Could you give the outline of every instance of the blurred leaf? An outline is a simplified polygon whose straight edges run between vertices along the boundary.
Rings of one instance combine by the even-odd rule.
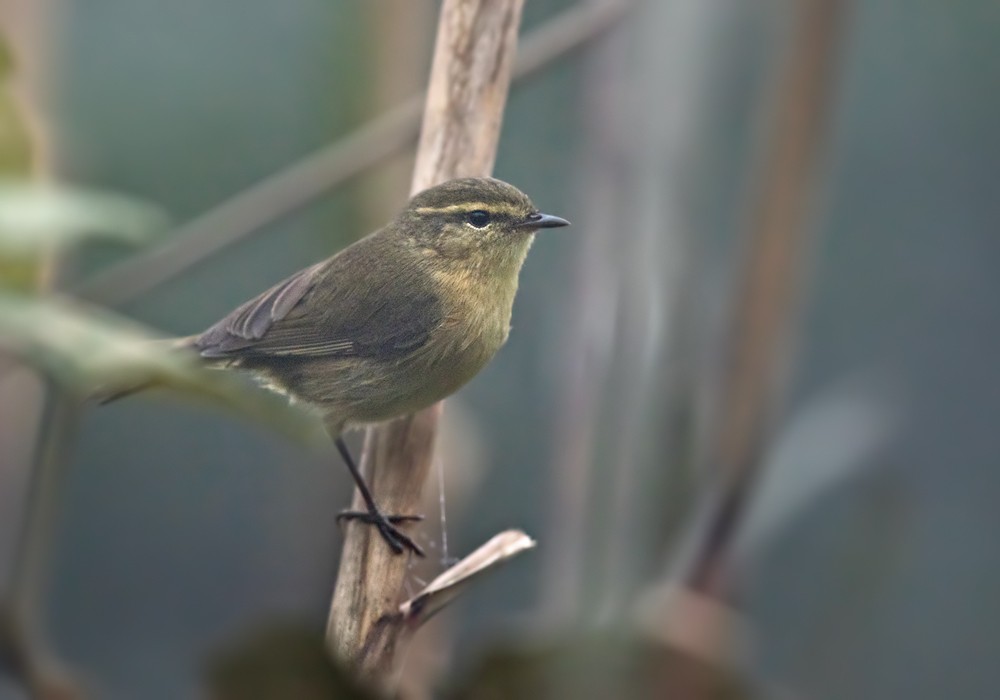
[[[533,700],[571,698],[578,700],[604,700],[608,698],[627,698],[631,700],[678,698],[686,700],[740,700],[753,696],[747,684],[729,671],[715,667],[685,652],[633,634],[605,632],[576,636],[547,646],[527,645],[497,649],[487,654],[468,676],[443,695],[451,700],[509,700],[529,698]]]
[[[286,434],[301,440],[318,439],[321,433],[318,419],[304,408],[291,405],[282,397],[254,386],[232,372],[205,369],[194,353],[176,349],[171,340],[157,340],[138,325],[104,311],[60,298],[43,298],[13,294],[0,294],[0,351],[7,351],[40,370],[66,389],[83,397],[126,391],[139,387],[164,387],[209,400],[243,416],[265,422]]]
[[[250,635],[233,648],[215,655],[209,662],[205,673],[211,700],[361,700],[373,697],[358,687],[328,656],[321,633],[304,627],[285,625],[271,627]]]
[[[745,523],[737,537],[738,556],[751,559],[776,536],[790,526],[825,493],[830,493],[867,469],[874,469],[879,463],[876,457],[887,444],[901,422],[902,400],[895,397],[897,393],[882,377],[866,373],[844,377],[819,393],[793,413],[774,441],[766,460],[766,466]]]
[[[99,238],[134,244],[145,243],[157,231],[166,228],[166,219],[161,211],[152,206],[122,195],[99,191],[31,184],[12,180],[0,181],[0,256],[36,256],[48,253],[55,247],[64,247],[86,239]]]

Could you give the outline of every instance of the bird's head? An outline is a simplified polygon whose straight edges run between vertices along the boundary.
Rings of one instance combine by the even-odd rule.
[[[455,261],[473,268],[484,269],[502,274],[517,271],[525,256],[536,231],[540,229],[567,226],[569,222],[559,217],[539,212],[527,195],[511,185],[493,178],[465,178],[451,180],[423,191],[414,196],[397,221],[414,243],[430,255]]]

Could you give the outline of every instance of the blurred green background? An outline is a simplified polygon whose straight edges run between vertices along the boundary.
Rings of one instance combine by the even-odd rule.
[[[740,540],[738,600],[753,631],[745,670],[794,698],[990,698],[1000,692],[1000,604],[997,411],[1000,274],[999,197],[1000,7],[988,0],[855,0],[843,32],[820,186],[809,216],[813,236],[782,411],[765,455],[767,468]],[[510,341],[494,362],[450,403],[441,457],[449,487],[449,554],[464,554],[502,528],[523,527],[540,545],[470,591],[435,629],[450,669],[463,667],[500,637],[597,625],[622,617],[649,582],[663,577],[695,497],[692,449],[698,438],[756,180],[774,80],[790,31],[792,0],[645,0],[607,32],[512,88],[495,173],[529,193],[539,207],[574,221],[573,229],[539,236],[523,272]],[[341,539],[333,517],[350,500],[347,474],[333,453],[315,454],[236,418],[159,394],[86,411],[68,467],[46,598],[47,634],[55,650],[108,698],[173,698],[194,696],[203,658],[264,620],[287,617],[324,623]],[[36,87],[51,139],[53,171],[68,182],[108,188],[158,203],[180,224],[359,126],[421,88],[429,65],[437,3],[424,0],[361,3],[326,0],[50,0],[12,4],[10,14],[35,14],[46,71]],[[356,180],[119,307],[119,311],[172,335],[198,332],[251,295],[371,230],[406,201],[406,157]],[[64,263],[59,285],[69,287],[129,254],[100,246]],[[527,34],[576,4],[567,0],[527,0],[522,31]],[[18,518],[8,510],[0,527],[14,529]]]

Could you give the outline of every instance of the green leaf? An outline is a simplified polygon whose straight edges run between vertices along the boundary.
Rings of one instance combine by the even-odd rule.
[[[106,239],[132,244],[146,243],[156,232],[165,229],[167,219],[159,209],[125,196],[108,192],[35,184],[14,180],[0,181],[0,256],[35,256],[49,253],[54,248],[64,247],[92,238]]]
[[[241,416],[264,422],[289,436],[302,440],[318,440],[322,433],[317,417],[304,408],[289,404],[286,399],[245,381],[234,372],[205,369],[196,354],[176,347],[176,343],[168,339],[158,339],[136,324],[110,313],[61,298],[43,298],[13,294],[0,294],[0,352],[9,352],[40,371],[67,390],[84,398],[117,393],[145,387],[167,388],[220,405]]]

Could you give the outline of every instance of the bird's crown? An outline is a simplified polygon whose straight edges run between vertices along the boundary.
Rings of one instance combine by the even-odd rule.
[[[511,220],[521,220],[534,211],[534,206],[528,196],[515,187],[503,181],[491,178],[461,178],[448,181],[420,192],[411,199],[408,208],[410,212],[420,215],[459,215],[475,211],[484,211],[495,217],[507,218]]]

